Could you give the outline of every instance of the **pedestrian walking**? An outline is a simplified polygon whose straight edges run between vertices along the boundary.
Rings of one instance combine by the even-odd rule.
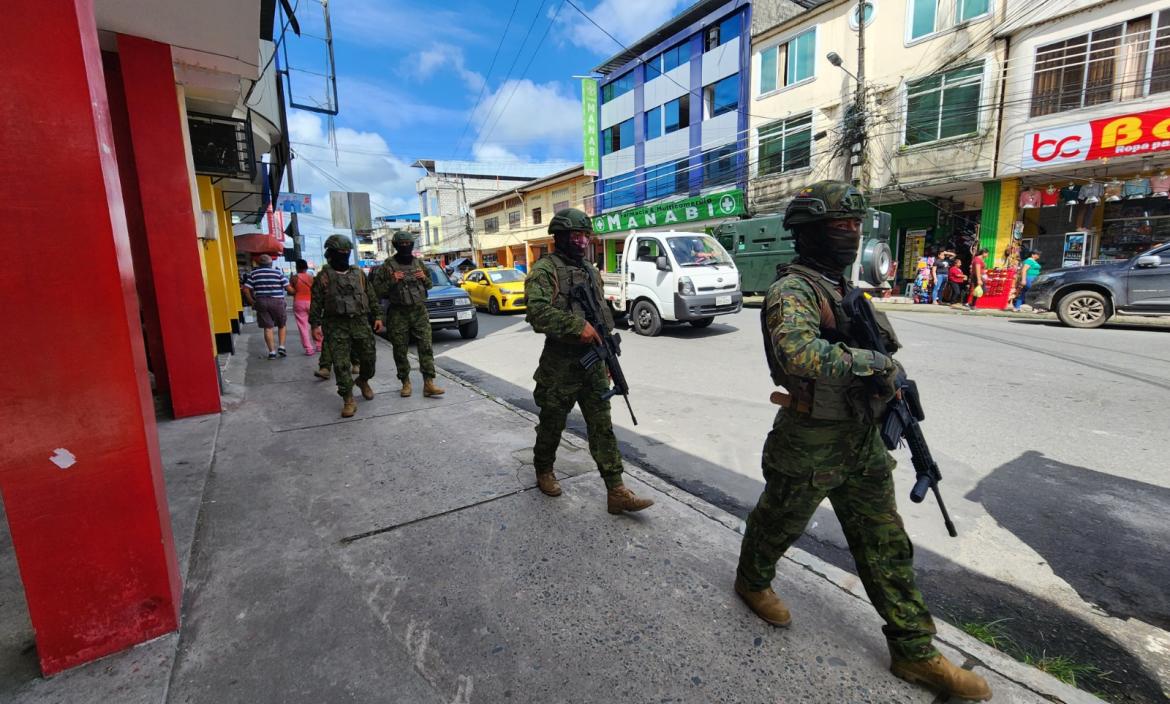
[[[881,440],[877,425],[887,400],[893,396],[900,367],[890,356],[858,347],[850,333],[850,323],[841,301],[853,286],[840,272],[856,258],[866,205],[860,192],[844,182],[822,181],[801,190],[785,211],[784,229],[795,233],[797,260],[785,267],[767,292],[761,316],[766,356],[773,382],[789,392],[765,441],[761,458],[766,487],[746,521],[734,589],[758,616],[777,627],[791,624],[791,612],[771,588],[778,560],[801,534],[819,504],[828,496],[842,527],[868,598],[884,621],[893,675],[947,695],[976,700],[989,699],[992,691],[980,676],[951,664],[932,644],[935,627],[916,583],[912,567],[913,549],[897,510],[892,477],[895,462]],[[874,313],[892,351],[898,347],[896,336],[884,314]]]
[[[446,392],[435,384],[435,370],[429,314],[426,307],[427,291],[433,284],[429,271],[422,261],[413,256],[414,235],[401,229],[393,235],[392,242],[395,252],[370,275],[378,298],[387,300],[387,333],[392,343],[397,376],[401,383],[400,397],[412,396],[412,386],[410,380],[409,344],[411,337],[415,338],[420,368],[424,381],[423,393],[425,397],[436,397]]]
[[[1018,283],[1019,281],[1018,293],[1013,305],[1014,312],[1019,312],[1022,306],[1025,301],[1027,292],[1036,278],[1040,275],[1041,271],[1040,254],[1039,250],[1033,250],[1024,261],[1020,269]]]
[[[978,299],[984,295],[984,285],[986,281],[986,257],[989,252],[987,248],[979,248],[971,262],[971,292],[968,307],[972,309],[976,308]]]
[[[310,306],[313,276],[308,273],[308,263],[303,259],[297,259],[296,264],[296,274],[292,279],[292,287],[294,291],[294,314],[305,355],[314,355],[319,351],[312,336],[308,318],[308,314]]]
[[[248,302],[256,313],[257,323],[262,330],[268,353],[267,358],[271,360],[288,355],[285,347],[287,314],[284,294],[294,292],[285,273],[272,266],[272,257],[263,253],[257,260],[257,266],[248,273],[244,283],[244,292]]]
[[[351,240],[341,235],[332,235],[325,241],[325,255],[330,267],[316,275],[313,285],[309,316],[314,338],[319,342],[328,341],[338,393],[343,399],[341,417],[348,418],[356,413],[356,404],[352,394],[353,387],[357,386],[366,400],[373,400],[374,393],[368,382],[375,376],[376,349],[373,334],[383,329],[382,313],[376,303],[376,295],[365,274],[349,261],[353,246]],[[351,356],[358,360],[359,375],[356,380],[352,377]],[[372,312],[374,319],[372,331],[369,317]]]
[[[612,514],[642,510],[654,504],[652,500],[636,496],[624,483],[622,462],[612,425],[609,400],[602,397],[610,386],[605,366],[599,363],[586,370],[579,362],[592,346],[601,342],[598,332],[583,316],[580,305],[572,303],[571,291],[582,285],[594,296],[596,306],[605,317],[605,324],[612,328],[613,322],[609,307],[604,299],[598,271],[585,257],[592,229],[591,219],[579,209],[570,208],[557,211],[547,229],[554,239],[554,252],[540,257],[525,280],[526,318],[536,333],[546,336],[535,378],[534,398],[540,412],[534,448],[534,463],[538,487],[547,496],[558,496],[563,493],[554,473],[555,459],[568,414],[578,404],[586,423],[590,451],[607,489],[607,511]]]
[[[953,253],[945,249],[941,249],[938,253],[934,261],[934,281],[932,293],[932,303],[937,305],[942,303],[942,296],[943,290],[948,281],[948,275],[949,267],[952,261]]]
[[[952,302],[953,307],[965,306],[967,287],[969,278],[963,271],[961,261],[956,258],[950,265],[948,269],[948,278],[950,290],[946,299]]]

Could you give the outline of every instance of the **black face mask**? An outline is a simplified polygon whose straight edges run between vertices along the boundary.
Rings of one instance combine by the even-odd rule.
[[[395,252],[395,259],[402,263],[407,263],[413,259],[412,253],[413,249],[413,243],[397,243],[393,245]]]
[[[330,250],[326,252],[326,260],[333,269],[340,272],[346,271],[350,265],[349,261],[350,255],[349,251]]]
[[[577,263],[581,262],[586,252],[585,248],[576,246],[573,242],[570,233],[559,233],[554,236],[554,245],[556,250],[573,261]]]
[[[838,273],[856,260],[861,238],[860,232],[825,227],[819,231],[813,230],[801,237],[800,254],[818,263],[827,271]]]

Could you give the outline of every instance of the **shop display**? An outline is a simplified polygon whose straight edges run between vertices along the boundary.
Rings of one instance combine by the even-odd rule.
[[[1104,194],[1104,188],[1103,184],[1091,180],[1080,188],[1078,199],[1085,204],[1096,204],[1100,202]]]
[[[1057,205],[1060,199],[1060,192],[1055,185],[1049,184],[1041,194],[1041,207],[1052,207]]]
[[[1143,198],[1149,196],[1151,192],[1150,179],[1139,176],[1125,182],[1123,189],[1123,194],[1126,199]]]
[[[1070,182],[1068,185],[1060,190],[1060,200],[1068,205],[1076,205],[1079,201],[1079,196],[1080,188],[1074,183]],[[1168,183],[1170,183],[1170,179],[1168,179]]]
[[[1019,207],[1023,209],[1040,207],[1041,197],[1040,192],[1030,187],[1020,193],[1019,200]]]
[[[1164,169],[1150,179],[1151,195],[1157,197],[1165,197],[1170,196],[1170,176]]]
[[[1122,194],[1123,186],[1122,182],[1114,178],[1103,184],[1103,193],[1104,197],[1107,202],[1114,202],[1122,199]]]

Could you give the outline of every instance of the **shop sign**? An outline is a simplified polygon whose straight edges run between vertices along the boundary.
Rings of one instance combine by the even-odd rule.
[[[914,230],[906,232],[902,266],[902,279],[911,280],[917,276],[917,263],[924,255],[925,248],[926,230]]]
[[[282,212],[293,213],[312,214],[311,194],[287,193],[282,193],[277,196],[275,209]]]
[[[629,209],[615,213],[603,214],[593,218],[594,232],[598,234],[604,234],[627,230],[682,224],[709,219],[736,216],[744,213],[744,203],[742,190],[733,189],[691,198]]]
[[[583,153],[583,159],[584,175],[596,177],[599,173],[598,91],[596,79],[582,79]]]
[[[1170,107],[1155,110],[1112,117],[1027,133],[1024,138],[1022,168],[1031,168],[1084,162],[1109,157],[1117,157],[1170,151]]]

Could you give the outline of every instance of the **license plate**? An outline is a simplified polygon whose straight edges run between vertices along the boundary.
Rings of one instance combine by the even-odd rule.
[[[732,305],[732,297],[733,296],[729,295],[716,296],[716,305],[721,306]]]
[[[460,320],[468,320],[472,319],[473,315],[473,311],[469,310],[464,311],[459,311],[457,314],[457,318]]]
[[[430,320],[431,323],[438,323],[451,322],[455,320],[455,318],[447,316],[441,317],[431,317]]]

